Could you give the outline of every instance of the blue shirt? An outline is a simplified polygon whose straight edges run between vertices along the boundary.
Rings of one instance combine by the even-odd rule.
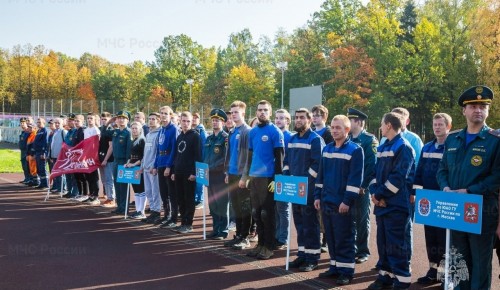
[[[416,170],[414,183],[413,185],[413,189],[422,189],[422,188],[434,190],[441,190],[437,181],[437,173],[439,166],[439,164],[443,156],[444,150],[444,144],[437,145],[437,140],[435,139],[428,143],[423,147],[421,156]]]
[[[237,175],[241,173],[239,172],[238,171],[238,150],[240,137],[240,127],[235,127],[229,137],[229,146],[228,150],[230,151],[229,156],[230,156],[228,168],[228,173],[233,175]]]
[[[284,148],[284,136],[280,129],[272,123],[269,123],[263,126],[259,125],[251,129],[249,136],[249,150],[253,151],[251,165],[249,171],[249,175],[253,177],[273,177],[275,172],[274,163],[275,160],[274,155],[274,148]]]
[[[410,209],[410,203],[409,198],[411,187],[410,181],[414,179],[415,165],[414,151],[408,141],[401,134],[397,134],[392,140],[385,142],[378,147],[377,152],[376,177],[370,183],[370,194],[374,194],[377,200],[385,199],[386,207],[375,206],[374,212],[377,217],[392,212],[397,211],[409,213]]]
[[[363,177],[364,157],[363,148],[348,139],[338,149],[333,141],[324,147],[320,163],[318,176],[316,182],[314,196],[315,200],[319,200],[323,203],[329,203],[338,206],[342,203],[351,207],[358,197]]]

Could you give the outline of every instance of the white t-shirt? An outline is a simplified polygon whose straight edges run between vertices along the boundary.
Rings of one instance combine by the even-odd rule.
[[[88,127],[84,129],[84,139],[87,139],[91,137],[96,135],[100,135],[100,129],[97,127],[91,127],[93,128]]]

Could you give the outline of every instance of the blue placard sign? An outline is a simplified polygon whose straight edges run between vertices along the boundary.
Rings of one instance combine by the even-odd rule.
[[[122,165],[119,165],[117,169],[117,182],[122,183],[140,184],[141,180],[141,173],[139,172],[140,168],[139,166],[134,167],[126,168]]]
[[[276,201],[289,202],[296,204],[307,205],[308,187],[308,177],[295,176],[275,175],[275,189],[274,198]]]
[[[196,162],[196,182],[202,184],[206,186],[209,186],[209,168],[207,163]]]
[[[415,222],[421,224],[450,229],[465,232],[479,234],[481,233],[482,213],[483,196],[479,195],[421,189],[417,189],[416,193],[415,210]]]

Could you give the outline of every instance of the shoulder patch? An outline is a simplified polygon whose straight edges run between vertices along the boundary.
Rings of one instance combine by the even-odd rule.
[[[495,129],[491,129],[487,132],[490,134],[499,138],[500,138],[500,129],[494,130]]]

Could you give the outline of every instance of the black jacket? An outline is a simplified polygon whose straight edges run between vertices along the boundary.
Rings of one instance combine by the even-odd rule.
[[[177,138],[176,144],[176,148],[174,162],[174,174],[196,175],[195,168],[195,162],[202,162],[202,153],[201,138],[199,133],[196,130],[192,129],[185,133],[181,132]]]

